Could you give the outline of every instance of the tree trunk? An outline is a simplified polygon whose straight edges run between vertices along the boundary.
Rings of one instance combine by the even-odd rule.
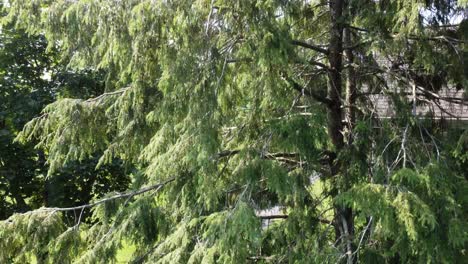
[[[343,116],[343,104],[341,98],[342,89],[343,55],[343,41],[344,19],[343,12],[344,4],[344,0],[332,0],[330,4],[331,24],[330,33],[329,52],[328,56],[330,69],[328,79],[327,97],[331,102],[328,107],[327,111],[328,121],[328,132],[337,154],[343,149],[344,145],[343,128],[344,128],[342,120]],[[336,241],[344,247],[344,255],[347,263],[354,263],[352,254],[353,250],[352,239],[354,232],[353,214],[351,208],[337,206],[335,209],[335,217],[334,221]],[[333,166],[332,171],[333,176],[345,176],[341,162],[338,159]],[[348,188],[346,183],[343,190],[338,189],[336,193],[340,193]],[[350,90],[353,87],[349,85]],[[345,178],[343,182],[347,182]]]
[[[343,0],[335,0],[330,1],[331,23],[329,51],[328,59],[329,59],[330,68],[328,81],[327,98],[331,101],[328,108],[328,133],[337,152],[343,147],[343,137],[342,132],[343,128],[342,121],[341,92],[342,88],[342,63],[343,41],[342,39],[343,35],[343,23],[342,19],[343,7]]]
[[[356,72],[353,65],[354,63],[354,56],[352,47],[353,45],[351,32],[349,28],[344,28],[344,43],[345,47],[345,52],[346,60],[348,65],[347,70],[347,74],[345,96],[346,112],[345,110],[346,130],[346,145],[349,146],[353,143],[354,137],[353,133],[355,122],[355,118],[356,86]],[[344,216],[348,225],[349,235],[349,239],[353,238],[355,233],[354,226],[354,218],[353,214],[352,209],[348,207],[349,208],[344,208]],[[352,255],[348,259],[348,263],[357,263],[357,258]],[[354,253],[355,249],[355,245],[352,243],[350,243],[350,250]],[[346,187],[349,188],[348,184]]]

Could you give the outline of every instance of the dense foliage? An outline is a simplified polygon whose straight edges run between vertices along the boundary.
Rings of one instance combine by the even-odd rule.
[[[32,142],[43,151],[49,164],[48,176],[54,182],[58,172],[74,162],[87,160],[100,153],[97,169],[119,160],[133,167],[129,191],[94,198],[94,202],[74,207],[46,207],[14,215],[0,223],[0,261],[22,263],[34,260],[41,262],[106,263],[114,260],[122,248],[133,245],[132,261],[152,263],[232,263],[255,262],[293,263],[363,262],[370,263],[461,263],[467,252],[467,207],[468,135],[462,126],[444,126],[430,112],[420,115],[415,107],[448,102],[461,106],[467,101],[437,95],[441,89],[467,90],[468,65],[466,1],[340,0],[325,1],[275,0],[254,1],[232,0],[189,0],[167,1],[145,0],[39,0],[33,1],[15,0],[8,3],[7,14],[2,21],[32,34],[44,34],[50,50],[56,49],[70,69],[104,74],[103,94],[67,93],[45,107],[40,115],[28,122],[17,136],[18,141],[25,144]],[[386,95],[394,111],[390,118],[381,116],[372,95]],[[262,214],[262,209],[281,208],[281,215]],[[92,211],[90,221],[81,221],[82,213]],[[80,186],[68,185],[68,192],[80,191]],[[96,176],[90,172],[85,179]]]
[[[91,96],[102,93],[104,86],[102,73],[93,72],[89,70],[76,72],[67,70],[64,64],[57,61],[57,56],[54,50],[47,51],[47,43],[43,35],[30,36],[22,30],[16,29],[10,24],[6,24],[2,28],[0,36],[0,85],[1,89],[0,98],[0,168],[0,219],[6,219],[15,212],[22,212],[44,206],[65,206],[86,203],[92,198],[114,190],[125,190],[128,185],[128,178],[125,174],[122,166],[117,160],[95,172],[97,161],[96,157],[79,162],[73,162],[62,168],[49,179],[45,177],[48,167],[43,150],[34,150],[34,142],[20,144],[14,141],[15,136],[19,133],[26,122],[39,114],[43,107],[52,102],[54,98],[67,97]]]

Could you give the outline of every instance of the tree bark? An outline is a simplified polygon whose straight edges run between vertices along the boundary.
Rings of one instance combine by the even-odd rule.
[[[347,65],[348,63],[349,67],[347,67],[346,80],[345,99],[346,109],[345,113],[346,127],[346,142],[348,145],[352,144],[353,138],[353,130],[355,122],[355,112],[356,90],[356,72],[353,66],[354,62],[354,56],[352,47],[353,43],[352,38],[351,31],[347,26],[343,31],[344,46],[349,48],[344,49]]]
[[[327,113],[328,119],[328,133],[337,152],[343,147],[343,140],[342,129],[343,131],[342,118],[341,96],[342,84],[342,71],[343,33],[343,23],[342,19],[344,0],[330,0],[331,26],[329,48],[329,52],[328,56],[330,67],[327,91],[327,96],[330,101]]]
[[[352,48],[346,48],[344,53],[345,53],[346,60],[350,67],[347,67],[346,80],[345,101],[346,109],[345,113],[346,127],[346,134],[345,142],[348,147],[353,143],[354,137],[353,133],[355,122],[355,118],[356,86],[356,72],[352,65],[354,62],[354,56]],[[354,218],[353,213],[351,208],[347,207],[343,209],[343,216],[346,220],[348,227],[349,235],[349,239],[353,238],[355,233],[354,226]],[[344,43],[345,47],[352,47],[352,37],[351,32],[349,28],[344,28]],[[347,263],[357,263],[357,258],[352,255],[348,256]],[[354,243],[350,242],[348,246],[349,247],[348,254],[350,249],[354,254],[355,248]],[[349,186],[345,186],[348,188]]]
[[[330,33],[329,52],[328,57],[330,69],[328,76],[328,80],[327,97],[331,100],[327,110],[328,124],[328,133],[337,154],[344,148],[345,144],[343,133],[344,131],[343,120],[343,101],[341,100],[343,72],[343,33],[345,24],[343,10],[345,5],[344,0],[332,0],[329,5],[330,9]],[[352,243],[352,239],[354,234],[354,226],[352,208],[337,206],[335,209],[335,215],[334,224],[336,241],[342,245],[344,250],[343,255],[348,263],[354,263],[352,254],[354,247]],[[332,175],[337,175],[341,174],[342,178],[346,176],[343,166],[338,159],[332,167]],[[336,193],[344,192],[348,188],[347,179],[343,179],[344,185],[341,190],[337,188]],[[346,88],[352,89],[351,82]],[[352,99],[351,92],[348,97]],[[347,114],[352,114],[352,112],[347,111]],[[352,107],[347,105],[349,109]]]

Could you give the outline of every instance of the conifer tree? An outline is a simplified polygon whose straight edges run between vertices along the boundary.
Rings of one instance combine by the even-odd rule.
[[[114,260],[120,251],[131,244],[135,249],[131,257],[135,263],[337,263],[411,263],[415,262],[462,263],[467,241],[467,132],[458,128],[441,128],[430,111],[421,115],[416,110],[429,104],[442,108],[441,102],[466,105],[462,98],[439,96],[441,89],[467,89],[467,1],[341,0],[322,1],[276,0],[249,1],[239,0],[188,0],[168,1],[146,0],[39,0],[35,1],[11,0],[3,23],[12,23],[28,32],[45,34],[50,47],[59,49],[63,59],[74,69],[89,68],[106,72],[106,90],[102,95],[86,99],[59,99],[46,107],[42,114],[29,122],[16,139],[22,143],[38,139],[37,147],[45,150],[50,165],[49,176],[72,161],[85,159],[101,151],[98,168],[118,158],[137,167],[129,191],[109,194],[85,205],[67,208],[43,208],[15,215],[0,223],[0,260],[21,263],[34,258],[39,262],[104,263]],[[394,111],[388,119],[379,115],[373,95],[385,95]],[[82,212],[91,210],[94,221],[87,223],[81,221]],[[62,214],[71,211],[78,214],[73,223],[66,222]],[[262,209],[281,208],[281,215],[261,214]]]
[[[129,177],[117,159],[96,171],[97,156],[78,162],[72,162],[58,171],[48,179],[44,177],[47,170],[43,150],[34,149],[35,141],[22,144],[14,141],[15,136],[19,133],[26,122],[40,113],[43,107],[52,102],[54,98],[73,97],[87,97],[101,94],[104,87],[103,74],[89,70],[73,71],[64,67],[64,63],[58,62],[55,50],[47,51],[47,42],[43,35],[29,35],[20,29],[16,29],[10,24],[4,24],[1,29],[0,36],[0,186],[0,220],[4,220],[16,212],[22,212],[44,206],[69,206],[89,202],[92,197],[114,190],[126,190]],[[0,13],[5,11],[0,3]]]

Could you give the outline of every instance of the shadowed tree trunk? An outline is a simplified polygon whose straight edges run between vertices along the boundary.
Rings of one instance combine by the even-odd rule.
[[[344,22],[343,9],[345,4],[343,0],[335,0],[330,2],[330,14],[331,12],[330,31],[329,53],[328,57],[330,66],[328,81],[327,97],[331,100],[327,111],[328,119],[328,132],[337,154],[344,148],[344,139],[343,134],[344,130],[343,121],[343,103],[341,99],[343,76],[343,40]],[[351,240],[354,234],[353,214],[351,208],[338,206],[335,209],[335,216],[334,223],[336,240],[343,242],[339,244],[345,245],[344,254],[346,254],[347,263],[353,263],[352,252],[354,251]],[[337,159],[332,168],[332,176],[345,176],[341,162]],[[340,190],[340,186],[336,186],[338,193],[344,191],[348,188],[347,179],[343,179],[345,190]],[[346,87],[348,93],[348,89],[353,89],[352,85],[349,81]],[[347,115],[351,114],[350,110],[345,112]],[[347,109],[351,109],[351,105],[347,105]]]

